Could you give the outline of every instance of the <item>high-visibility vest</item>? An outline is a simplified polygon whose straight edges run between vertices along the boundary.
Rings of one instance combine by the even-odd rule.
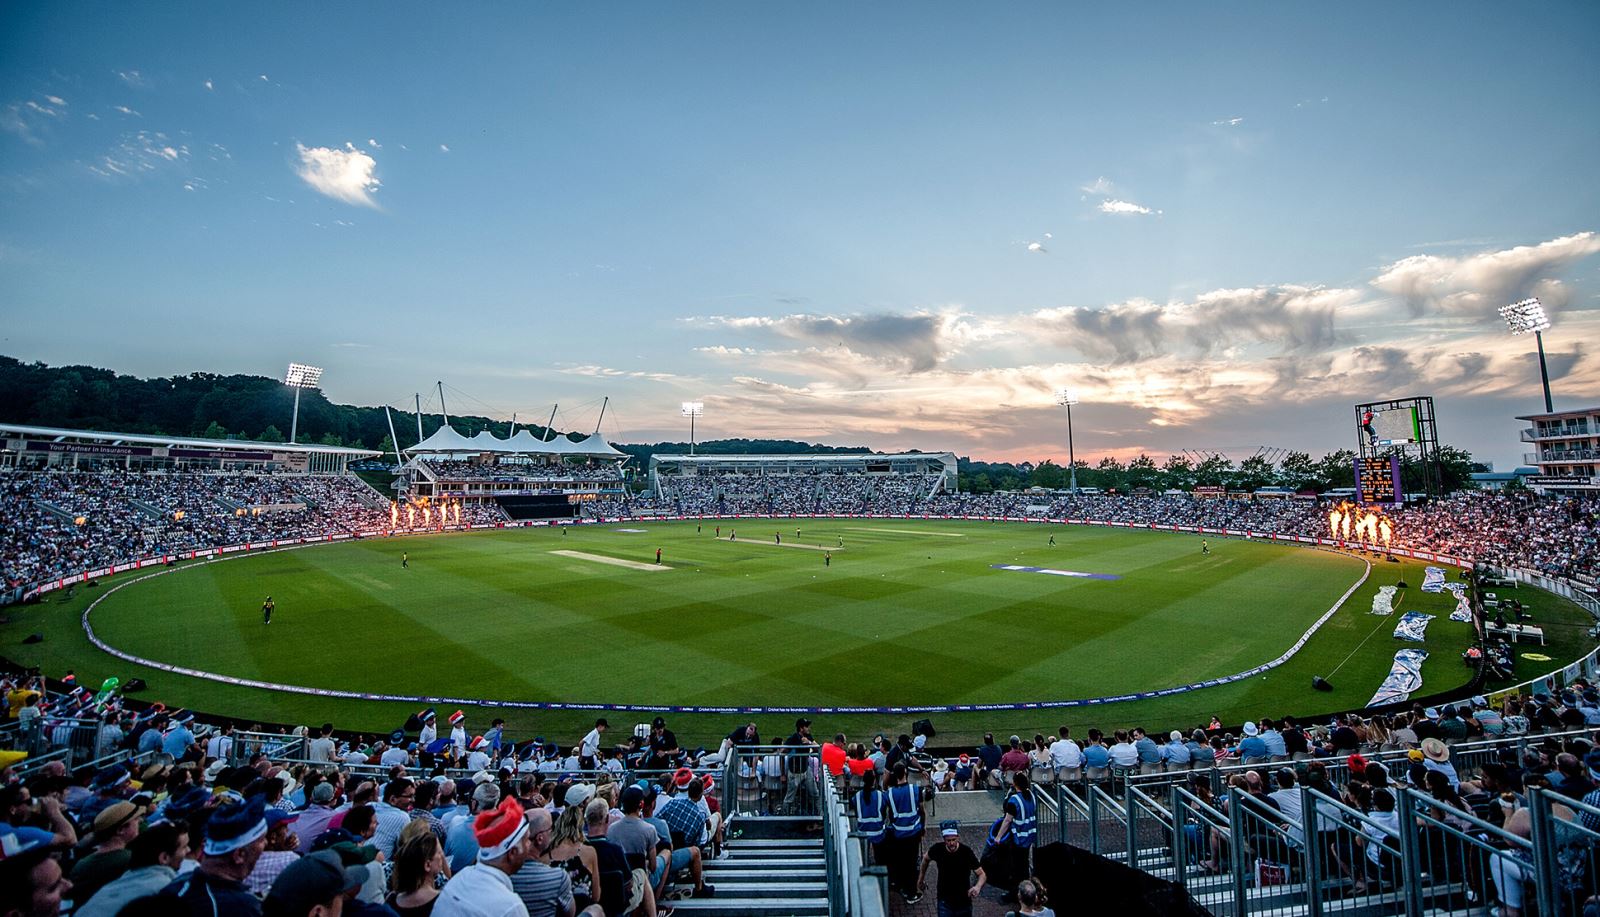
[[[1010,798],[1016,805],[1018,813],[1013,822],[1013,840],[1018,847],[1031,847],[1035,843],[1037,831],[1036,806],[1029,793],[1012,793]]]
[[[921,833],[923,827],[922,818],[918,805],[917,788],[909,784],[902,784],[890,788],[888,792],[892,820],[890,825],[896,838],[912,837]]]
[[[854,798],[854,803],[857,815],[857,830],[866,837],[869,843],[876,844],[883,842],[887,829],[887,824],[884,816],[885,794],[881,789],[864,789],[857,792]]]

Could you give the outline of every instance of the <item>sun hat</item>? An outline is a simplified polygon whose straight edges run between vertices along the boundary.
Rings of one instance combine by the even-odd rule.
[[[105,836],[111,834],[138,816],[140,808],[130,802],[117,802],[103,809],[93,820],[92,830],[95,834]]]
[[[1450,752],[1448,746],[1442,741],[1436,738],[1427,738],[1421,744],[1421,752],[1424,757],[1437,763],[1449,760]]]
[[[472,793],[472,798],[481,808],[487,806],[493,806],[500,800],[500,789],[495,783],[486,783],[478,786]]]
[[[1256,723],[1247,720],[1243,725],[1242,730],[1245,736],[1253,737],[1258,735],[1259,729]]]
[[[322,850],[305,855],[287,866],[273,882],[264,902],[266,912],[284,914],[306,914],[315,906],[365,885],[370,875],[369,867],[360,864],[345,866],[339,855],[331,850]]]
[[[472,775],[471,779],[474,784],[494,783],[496,777],[486,770],[480,770]]]
[[[1424,716],[1429,719],[1438,719],[1440,716],[1440,710],[1436,707],[1429,707],[1424,710]]]
[[[473,834],[479,846],[478,858],[480,862],[498,859],[513,849],[528,832],[529,825],[522,807],[515,797],[507,797],[496,809],[478,813],[473,822]]]

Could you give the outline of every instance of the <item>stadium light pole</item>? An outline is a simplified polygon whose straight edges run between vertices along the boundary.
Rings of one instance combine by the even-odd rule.
[[[294,405],[289,443],[295,443],[297,434],[298,412],[301,390],[318,386],[323,369],[299,363],[290,363],[285,378],[285,384],[294,389]]]
[[[1536,298],[1530,298],[1502,307],[1498,310],[1513,335],[1534,333],[1536,340],[1546,412],[1553,413],[1553,404],[1544,349],[1542,343],[1542,331],[1550,328],[1551,324],[1541,302]]]
[[[689,418],[691,422],[691,444],[690,455],[695,455],[695,418],[703,414],[704,407],[703,402],[682,402],[681,407],[681,414]]]
[[[1057,403],[1066,407],[1069,437],[1069,489],[1072,494],[1077,495],[1075,456],[1073,442],[1072,419],[1071,407],[1078,402],[1077,391],[1070,389],[1062,389],[1057,392]]]

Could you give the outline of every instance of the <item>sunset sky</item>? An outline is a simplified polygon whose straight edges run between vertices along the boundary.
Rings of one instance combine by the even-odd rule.
[[[1515,415],[1543,409],[1531,339],[1510,337],[1495,309],[1537,295],[1553,316],[1546,341],[1557,408],[1600,405],[1600,55],[1600,4],[1083,5],[632,3],[564,4],[236,4],[11,2],[0,12],[0,352],[20,359],[99,365],[142,376],[200,371],[278,374],[291,359],[325,366],[324,389],[333,401],[402,406],[443,379],[455,411],[543,419],[560,403],[559,427],[589,429],[607,395],[606,436],[628,442],[688,437],[679,402],[704,401],[699,437],[756,436],[957,452],[984,459],[1065,459],[1065,420],[1054,391],[1072,386],[1079,457],[1208,449],[1243,458],[1262,446],[1321,451],[1353,445],[1352,403],[1424,393],[1437,397],[1440,437],[1504,468],[1521,462]]]

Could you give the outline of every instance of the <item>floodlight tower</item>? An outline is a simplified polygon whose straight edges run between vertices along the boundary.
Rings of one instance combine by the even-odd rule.
[[[691,422],[691,442],[690,455],[695,455],[695,418],[703,414],[704,407],[703,402],[694,401],[692,402],[682,402],[681,407],[681,414],[689,418]]]
[[[1506,322],[1513,335],[1534,333],[1536,340],[1546,412],[1553,413],[1553,407],[1545,353],[1542,344],[1542,331],[1550,328],[1551,324],[1540,300],[1536,298],[1530,298],[1499,308],[1499,313]]]
[[[1073,440],[1071,407],[1078,402],[1077,392],[1072,389],[1062,389],[1057,392],[1057,403],[1066,408],[1069,438],[1069,489],[1072,494],[1077,495],[1075,457]]]
[[[301,389],[317,388],[323,368],[296,363],[290,363],[285,378],[285,384],[294,389],[294,406],[289,443],[295,443],[297,434],[298,412]]]

